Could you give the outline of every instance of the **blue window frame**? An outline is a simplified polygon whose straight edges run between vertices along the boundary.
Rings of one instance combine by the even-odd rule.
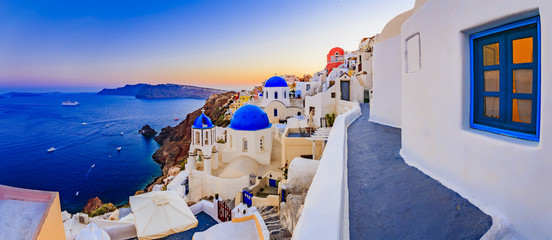
[[[470,127],[472,128],[533,141],[539,141],[540,121],[540,17],[534,17],[477,33],[470,36],[471,62],[471,88]]]

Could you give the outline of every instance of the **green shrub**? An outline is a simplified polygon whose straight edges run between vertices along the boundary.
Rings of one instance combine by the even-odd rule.
[[[117,208],[111,203],[106,203],[108,204],[104,204],[99,208],[90,214],[88,215],[91,217],[99,216],[109,212],[115,211]]]

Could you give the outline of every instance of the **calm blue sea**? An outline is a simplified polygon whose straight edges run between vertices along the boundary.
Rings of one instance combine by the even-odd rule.
[[[154,140],[145,138],[137,132],[143,125],[148,124],[158,132],[164,127],[177,125],[187,114],[204,105],[204,99],[144,100],[121,96],[102,96],[91,93],[77,94],[46,94],[41,96],[0,98],[0,184],[25,188],[54,191],[59,191],[62,209],[72,212],[80,211],[90,198],[97,196],[105,202],[111,202],[117,205],[127,202],[129,196],[142,189],[154,178],[161,174],[160,166],[153,161],[151,155],[160,147]],[[61,102],[67,100],[78,101],[80,106],[72,107],[62,106]],[[50,154],[46,150],[52,147],[58,149]],[[117,147],[122,147],[121,151],[117,152]],[[178,122],[172,119],[179,118]]]

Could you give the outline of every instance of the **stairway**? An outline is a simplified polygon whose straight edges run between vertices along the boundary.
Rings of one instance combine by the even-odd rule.
[[[280,218],[276,208],[269,206],[265,206],[258,208],[258,211],[263,218],[267,227],[269,231],[271,240],[286,240],[291,239],[291,233],[280,225]]]

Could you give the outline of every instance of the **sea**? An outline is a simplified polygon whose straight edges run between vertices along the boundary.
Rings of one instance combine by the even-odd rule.
[[[203,106],[205,99],[160,99],[148,100],[125,96],[107,96],[90,93],[50,93],[37,96],[29,96],[0,98],[0,184],[16,187],[60,192],[61,209],[74,213],[82,210],[89,199],[97,196],[105,203],[110,202],[116,205],[125,204],[136,191],[141,190],[162,172],[160,166],[152,160],[152,154],[160,147],[154,140],[143,137],[138,132],[146,123],[159,132],[163,127],[176,125],[186,118],[187,114]],[[62,106],[62,101],[79,101],[80,106]],[[52,152],[46,151],[53,146],[56,150]],[[116,150],[121,146],[121,151]]]

